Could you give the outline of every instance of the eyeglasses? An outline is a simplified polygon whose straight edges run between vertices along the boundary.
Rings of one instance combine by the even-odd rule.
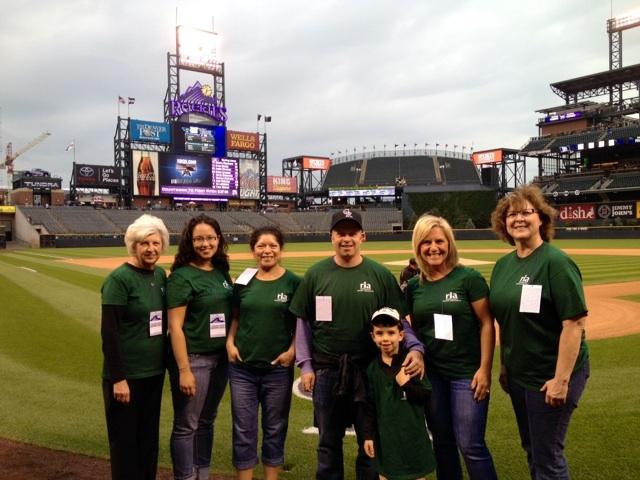
[[[525,218],[529,217],[530,216],[535,213],[536,213],[536,209],[530,208],[532,209],[525,209],[517,211],[508,212],[506,215],[507,220],[508,219],[514,219],[519,215],[520,215]]]
[[[204,242],[211,243],[212,243],[218,240],[218,236],[199,236],[197,237],[193,237],[193,243],[197,245],[200,245],[206,243]]]

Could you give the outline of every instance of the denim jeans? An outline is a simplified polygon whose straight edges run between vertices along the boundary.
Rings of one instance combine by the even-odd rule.
[[[571,376],[566,404],[559,407],[551,407],[545,403],[545,392],[534,390],[527,390],[517,385],[508,378],[511,401],[514,409],[521,439],[522,448],[526,451],[529,469],[532,480],[564,480],[570,478],[566,459],[564,455],[564,442],[571,416],[574,411],[583,392],[590,373],[590,367],[587,359],[584,365],[574,372]]]
[[[458,450],[462,454],[470,480],[489,480],[497,478],[492,458],[485,442],[485,434],[489,401],[489,396],[479,402],[474,400],[471,388],[471,379],[450,379],[430,371],[428,377],[432,385],[432,391],[430,407],[428,414],[428,425],[432,434],[437,465],[437,477],[448,480],[463,480]]]
[[[258,464],[257,448],[258,438],[258,409],[262,408],[262,453],[261,458],[263,465],[276,467],[284,464],[284,448],[288,426],[288,420],[292,394],[293,368],[278,367],[267,370],[259,370],[234,363],[229,363],[229,376],[233,424],[233,465],[239,470],[251,469]]]
[[[176,480],[208,479],[212,453],[214,425],[218,407],[226,386],[228,375],[228,364],[225,353],[207,355],[189,354],[189,363],[196,382],[196,394],[192,397],[184,395],[179,388],[179,374],[175,366],[170,369],[170,374],[174,412],[173,428],[170,443],[174,474]]]
[[[338,380],[338,369],[320,369],[315,371],[316,378],[313,394],[314,415],[319,431],[319,442],[317,450],[317,480],[342,480],[344,476],[343,447],[343,440],[345,433],[346,416],[351,410],[350,402],[346,399],[337,399],[333,392],[334,387]],[[356,411],[353,421],[358,445],[358,453],[356,461],[356,480],[378,480],[378,475],[371,459],[364,453],[362,431],[364,411]]]

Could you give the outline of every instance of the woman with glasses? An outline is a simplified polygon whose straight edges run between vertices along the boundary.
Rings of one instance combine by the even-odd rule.
[[[262,443],[261,456],[265,480],[277,480],[284,463],[284,448],[287,431],[293,379],[293,366],[295,357],[294,342],[296,318],[289,310],[289,306],[301,279],[280,264],[284,242],[283,234],[277,227],[265,226],[252,232],[249,244],[257,265],[255,269],[248,269],[238,277],[234,286],[233,320],[227,342],[233,423],[233,463],[237,471],[237,480],[250,480],[258,460],[257,444],[258,440],[259,408],[261,408]]]
[[[425,214],[417,221],[413,231],[412,242],[414,254],[420,266],[420,274],[408,281],[406,291],[412,324],[425,346],[426,371],[432,386],[428,412],[428,426],[432,433],[437,466],[437,477],[449,480],[463,480],[460,454],[462,454],[470,480],[489,480],[497,478],[492,457],[485,440],[491,380],[491,371],[495,342],[494,322],[489,307],[489,291],[486,281],[479,272],[459,264],[457,249],[452,228],[444,218]]]
[[[490,297],[491,309],[500,325],[501,361],[500,385],[510,396],[519,429],[522,447],[526,450],[531,479],[569,479],[567,463],[564,454],[564,442],[571,416],[584,390],[589,373],[588,349],[585,340],[585,321],[587,313],[580,270],[564,252],[549,243],[554,235],[555,210],[547,204],[540,190],[534,186],[523,186],[501,199],[492,215],[493,228],[500,238],[516,247],[514,251],[499,259],[492,272]]]
[[[174,410],[174,419],[170,445],[175,479],[208,479],[213,445],[213,427],[218,407],[227,383],[228,364],[225,347],[227,333],[231,320],[232,283],[230,277],[226,242],[217,221],[205,215],[199,215],[188,222],[183,232],[167,285],[167,301],[170,341],[174,362],[169,368]]]

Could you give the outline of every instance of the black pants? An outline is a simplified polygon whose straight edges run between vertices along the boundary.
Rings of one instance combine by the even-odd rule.
[[[155,480],[157,468],[159,433],[159,420],[164,378],[163,374],[143,379],[127,380],[130,391],[130,403],[126,405],[115,400],[113,394],[113,383],[108,380],[103,380],[103,393],[110,452],[112,480]]]

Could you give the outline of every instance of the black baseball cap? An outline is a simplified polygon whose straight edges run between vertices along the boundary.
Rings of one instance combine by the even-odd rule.
[[[338,223],[342,221],[351,221],[357,224],[360,229],[363,230],[362,223],[362,219],[360,214],[356,211],[348,209],[344,209],[333,214],[331,221],[331,226],[330,230],[333,230]]]

